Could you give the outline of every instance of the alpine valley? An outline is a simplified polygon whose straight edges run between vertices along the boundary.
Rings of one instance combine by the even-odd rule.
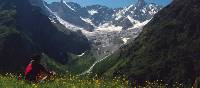
[[[87,38],[91,45],[90,49],[87,50],[78,55],[71,53],[71,57],[67,64],[69,68],[67,69],[71,72],[75,72],[77,74],[81,74],[79,73],[85,74],[90,72],[95,64],[100,62],[108,56],[115,52],[117,50],[123,45],[127,44],[128,42],[133,40],[139,35],[142,30],[143,26],[149,22],[156,13],[160,10],[161,10],[162,6],[154,4],[155,3],[147,3],[143,0],[138,0],[138,2],[127,7],[121,8],[114,8],[116,9],[105,7],[107,6],[96,5],[81,7],[79,4],[71,2],[66,2],[62,0],[59,2],[54,2],[49,4],[43,1],[37,0],[33,0],[35,1],[31,1],[32,5],[42,8],[42,13],[46,15],[50,19],[53,24],[60,24],[71,31],[76,32],[81,32]]]
[[[2,26],[9,29],[2,28],[2,40],[1,57],[4,58],[1,65],[2,69],[0,70],[3,72],[8,70],[5,70],[11,67],[13,63],[17,67],[23,67],[15,70],[22,69],[24,67],[20,65],[28,62],[30,60],[27,59],[31,54],[36,53],[42,53],[44,57],[48,58],[43,61],[46,65],[54,70],[62,70],[61,72],[69,71],[78,74],[82,72],[85,74],[92,70],[92,66],[101,61],[113,53],[117,50],[122,46],[135,39],[139,35],[142,30],[143,26],[149,22],[152,18],[162,7],[153,3],[147,3],[143,0],[140,0],[135,4],[122,8],[109,8],[105,6],[95,5],[83,7],[76,3],[70,2],[66,2],[62,0],[59,2],[46,3],[45,1],[41,0],[33,0],[9,1],[3,0],[1,6],[2,12],[1,17],[3,22],[1,22]],[[19,62],[16,63],[14,59],[18,59]],[[13,43],[16,43],[16,46],[12,46]],[[13,71],[11,68],[7,71]],[[9,8],[10,5],[14,8]],[[8,12],[11,15],[7,16]],[[15,35],[15,38],[10,37]],[[7,24],[11,25],[13,26],[7,26]]]
[[[29,62],[29,57],[34,54],[42,54],[43,57],[42,62],[48,69],[56,71],[57,73],[72,74],[83,76],[87,74],[92,75],[96,74],[103,77],[124,77],[132,86],[135,83],[142,83],[150,81],[160,80],[168,86],[173,88],[173,83],[183,83],[178,86],[187,85],[185,88],[190,87],[195,83],[200,83],[200,40],[199,31],[200,25],[199,21],[200,17],[200,0],[173,0],[171,4],[164,6],[153,3],[148,3],[144,0],[137,0],[137,2],[129,6],[121,8],[111,8],[100,5],[82,6],[76,3],[63,0],[56,2],[48,3],[43,0],[0,0],[0,74],[9,72],[18,73],[23,72],[27,63]]]

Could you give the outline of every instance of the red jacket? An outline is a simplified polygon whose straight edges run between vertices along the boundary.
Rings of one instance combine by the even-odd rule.
[[[42,72],[49,74],[49,73],[41,64],[35,62],[29,63],[26,68],[25,71],[24,75],[25,73],[25,79],[31,81],[36,81],[36,78],[38,75],[39,74]]]

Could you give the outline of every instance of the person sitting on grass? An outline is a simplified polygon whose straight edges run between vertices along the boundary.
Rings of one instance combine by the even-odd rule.
[[[50,72],[46,70],[44,66],[40,64],[41,59],[41,55],[35,55],[31,57],[31,61],[30,62],[27,66],[25,70],[25,74],[23,75],[25,75],[25,79],[28,81],[33,82],[40,82],[46,79],[55,74],[54,72]]]

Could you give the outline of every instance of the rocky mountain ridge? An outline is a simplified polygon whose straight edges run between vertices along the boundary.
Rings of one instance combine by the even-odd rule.
[[[54,2],[49,4],[45,4],[46,8],[54,15],[49,17],[52,21],[53,22],[57,22],[63,24],[65,27],[74,31],[80,30],[88,39],[88,40],[92,42],[93,47],[92,48],[97,51],[96,54],[100,56],[104,56],[104,54],[112,53],[120,47],[121,45],[126,44],[129,39],[132,40],[137,37],[142,30],[141,30],[144,25],[149,22],[152,17],[163,7],[152,3],[147,3],[142,0],[138,0],[138,3],[134,5],[134,4],[124,8],[120,8],[114,9],[99,5],[94,5],[90,6],[82,7],[76,3],[70,2],[66,2],[63,0],[59,1],[61,2]]]

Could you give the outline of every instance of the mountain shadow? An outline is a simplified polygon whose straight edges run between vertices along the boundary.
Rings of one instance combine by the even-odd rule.
[[[76,32],[68,31],[70,30],[65,28],[60,24],[53,24],[46,15],[42,14],[41,8],[33,6],[32,6],[28,0],[2,0],[0,3],[0,57],[1,61],[0,63],[1,65],[0,72],[12,72],[21,71],[27,63],[29,60],[29,56],[35,53],[44,53],[55,60],[56,61],[62,64],[66,63],[68,59],[68,53],[79,54],[89,49],[90,49],[90,44],[85,36],[83,36],[81,32]]]

